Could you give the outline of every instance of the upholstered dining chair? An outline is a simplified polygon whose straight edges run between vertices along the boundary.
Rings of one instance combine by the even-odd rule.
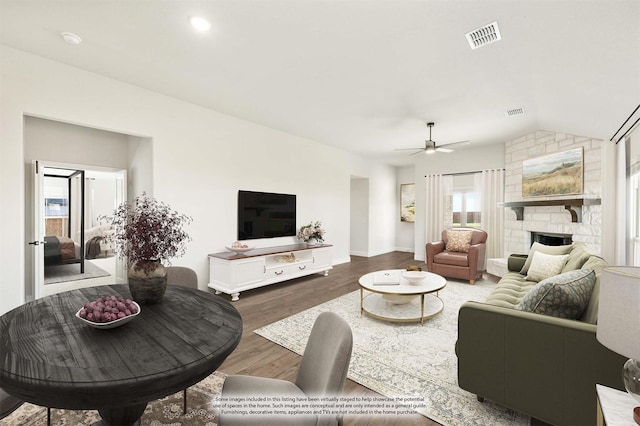
[[[221,395],[223,401],[227,398],[252,396],[261,397],[287,396],[296,398],[341,396],[345,383],[350,362],[353,343],[352,331],[347,322],[340,316],[332,312],[323,312],[315,319],[294,383],[285,380],[238,375],[228,376],[223,385]],[[256,417],[249,415],[239,415],[225,414],[222,409],[219,421],[219,426],[252,425],[342,425],[342,416],[338,415],[289,415],[281,416],[271,415]]]
[[[5,418],[22,405],[25,402],[5,392],[4,390],[0,389],[0,419]]]
[[[188,267],[174,266],[167,266],[165,268],[167,275],[167,285],[174,285],[196,289],[198,288],[197,275],[195,271]],[[183,413],[186,414],[187,408],[187,389],[183,389]]]

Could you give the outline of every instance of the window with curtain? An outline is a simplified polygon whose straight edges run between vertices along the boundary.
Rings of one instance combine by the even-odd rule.
[[[474,173],[459,175],[453,176],[452,187],[452,226],[473,227],[481,227],[481,191],[475,186],[474,179]]]
[[[453,192],[452,199],[452,220],[453,226],[474,227],[481,227],[481,215],[480,206],[481,194],[477,192]]]

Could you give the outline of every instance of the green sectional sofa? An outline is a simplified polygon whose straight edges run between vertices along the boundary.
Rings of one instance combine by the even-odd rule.
[[[595,383],[623,390],[622,367],[626,359],[601,345],[596,339],[596,327],[600,274],[606,263],[602,258],[588,252],[583,244],[576,243],[567,247],[568,256],[561,273],[573,270],[593,270],[595,274],[595,285],[583,314],[577,320],[561,318],[520,310],[519,303],[537,283],[526,280],[526,276],[520,272],[526,260],[527,255],[512,255],[508,261],[509,272],[497,283],[494,290],[484,303],[466,302],[459,310],[457,352],[458,360],[458,383],[461,388],[477,395],[480,401],[488,399],[554,425],[596,425],[596,402]]]

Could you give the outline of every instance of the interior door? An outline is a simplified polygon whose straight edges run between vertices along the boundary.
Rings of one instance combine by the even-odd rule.
[[[127,200],[127,170],[122,170],[117,172],[116,181],[116,205],[119,205]],[[126,260],[120,257],[121,256],[116,256],[115,277],[116,283],[127,283],[128,279],[127,276],[127,265]]]
[[[42,297],[44,281],[44,243],[45,229],[44,206],[44,173],[38,161],[32,161],[32,185],[33,221],[31,225],[31,235],[28,243],[32,248],[27,251],[26,261],[32,267],[27,269],[32,271],[31,278],[26,280],[27,286],[25,290],[25,299],[28,301]]]

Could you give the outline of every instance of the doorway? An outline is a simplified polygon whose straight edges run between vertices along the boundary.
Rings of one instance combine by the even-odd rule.
[[[361,177],[352,176],[350,182],[350,247],[349,251],[350,255],[369,257],[369,179]]]
[[[33,223],[27,259],[28,270],[32,271],[32,288],[27,288],[26,294],[36,298],[77,288],[126,282],[125,262],[114,253],[111,237],[114,230],[99,218],[111,215],[117,206],[126,200],[127,172],[123,170],[100,168],[90,166],[36,161],[33,168]],[[66,184],[69,179],[75,180],[74,184]]]

